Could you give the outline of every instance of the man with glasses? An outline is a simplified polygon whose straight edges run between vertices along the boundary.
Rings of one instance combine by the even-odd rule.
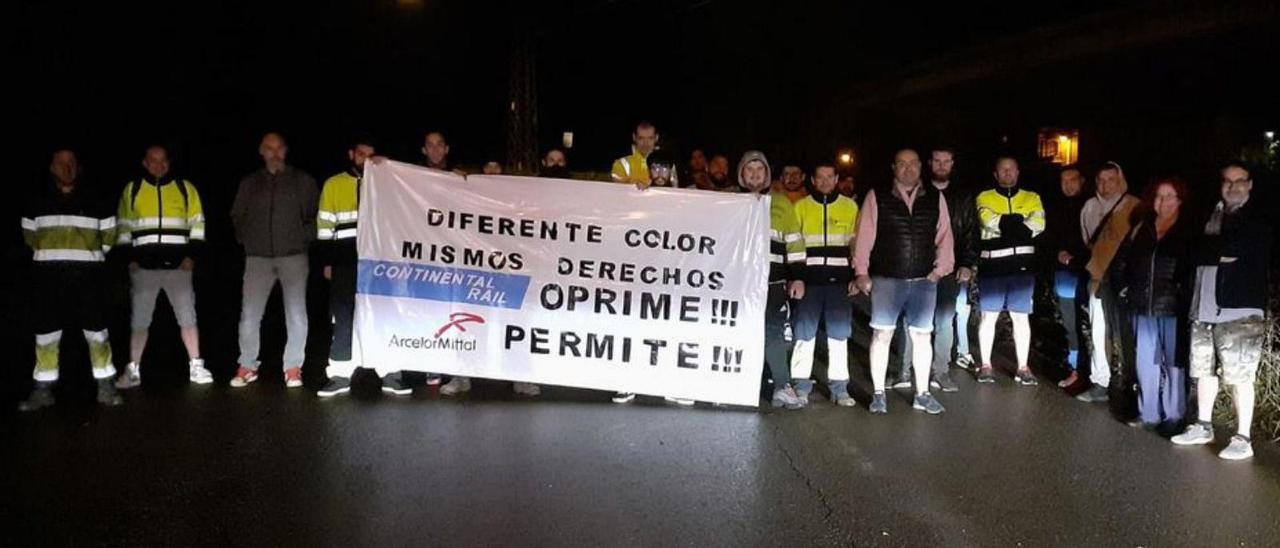
[[[1232,387],[1237,423],[1237,433],[1219,456],[1228,460],[1244,460],[1253,456],[1250,433],[1255,401],[1255,387],[1265,334],[1264,309],[1268,301],[1267,271],[1272,240],[1271,229],[1261,205],[1250,199],[1253,182],[1247,169],[1237,164],[1230,164],[1221,171],[1221,199],[1205,226],[1197,250],[1197,267],[1191,306],[1190,375],[1197,384],[1198,421],[1171,440],[1178,445],[1206,445],[1215,439],[1211,420],[1220,382]]]

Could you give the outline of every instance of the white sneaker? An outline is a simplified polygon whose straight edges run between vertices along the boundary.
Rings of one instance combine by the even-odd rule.
[[[455,376],[447,383],[440,387],[439,392],[441,395],[451,396],[469,392],[471,388],[471,382],[469,378]]]
[[[674,403],[681,406],[688,407],[695,405],[695,400],[683,398],[678,398],[666,397],[665,400],[670,403]]]
[[[213,376],[204,366],[204,361],[201,359],[192,359],[190,362],[190,382],[197,384],[209,384],[213,382]]]
[[[1245,460],[1251,458],[1254,454],[1252,449],[1250,440],[1240,435],[1232,436],[1229,446],[1220,452],[1218,456],[1223,459],[1230,460]]]
[[[116,379],[115,384],[117,389],[129,389],[134,388],[140,385],[140,368],[137,363],[131,362],[125,367],[125,372]]]
[[[1210,443],[1214,440],[1214,435],[1211,427],[1198,422],[1189,425],[1183,433],[1172,437],[1171,442],[1177,445],[1201,445]]]

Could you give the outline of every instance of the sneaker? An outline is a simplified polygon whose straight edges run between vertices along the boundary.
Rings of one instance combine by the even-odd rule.
[[[256,370],[249,369],[242,366],[238,368],[235,376],[230,380],[229,386],[239,388],[244,387],[258,379],[258,374]]]
[[[111,379],[102,379],[97,381],[98,388],[97,393],[97,402],[108,407],[113,407],[121,405],[123,401]]]
[[[793,387],[789,385],[774,391],[771,402],[773,407],[778,408],[780,407],[792,410],[800,409],[806,406],[807,400],[800,398],[797,392]]]
[[[20,411],[27,412],[35,411],[50,406],[54,404],[54,398],[51,389],[52,383],[48,383],[38,382],[26,400],[22,401],[19,405]]]
[[[316,393],[318,397],[327,398],[349,393],[351,388],[351,382],[349,378],[343,377],[331,377],[329,381]]]
[[[1088,390],[1077,395],[1076,399],[1082,402],[1089,403],[1104,403],[1109,401],[1109,395],[1107,387],[1097,386],[1095,385]]]
[[[447,396],[453,396],[469,392],[471,388],[471,381],[468,377],[455,376],[447,383],[440,387],[439,394]]]
[[[134,388],[140,385],[140,368],[137,363],[131,362],[125,367],[125,372],[116,379],[115,386],[119,389],[129,389]]]
[[[400,396],[406,396],[412,394],[412,389],[404,384],[400,372],[385,375],[382,379],[382,391],[385,393]]]
[[[1239,435],[1234,435],[1231,439],[1229,446],[1220,452],[1218,456],[1223,459],[1230,460],[1244,460],[1253,457],[1253,452],[1250,439]]]
[[[540,395],[540,388],[537,384],[519,382],[515,382],[513,385],[513,391],[518,395],[530,397],[536,397]]]
[[[1072,371],[1068,377],[1057,383],[1060,388],[1066,388],[1071,386],[1075,384],[1079,381],[1079,376],[1076,371]]]
[[[873,414],[887,414],[887,401],[884,392],[875,392],[873,395],[873,400],[869,407],[869,411]]]
[[[196,358],[190,361],[190,382],[197,384],[209,384],[213,382],[213,377],[209,370],[205,368],[203,359]]]
[[[995,376],[991,365],[984,365],[978,370],[977,377],[977,381],[982,384],[991,384],[996,382]]]
[[[630,393],[618,392],[612,398],[613,403],[622,404],[628,403],[634,400],[636,396],[634,393]]]
[[[962,369],[969,370],[973,368],[974,362],[972,356],[966,353],[962,353],[957,355],[955,362],[956,366]]]
[[[960,391],[958,387],[953,380],[948,371],[934,376],[930,383],[931,387],[935,389],[938,389],[945,393],[952,393]]]
[[[813,389],[813,381],[808,379],[803,380],[797,380],[794,384],[794,389],[796,396],[803,400],[807,403],[810,395]]]
[[[848,382],[836,382],[831,385],[831,396],[832,402],[841,407],[852,407],[856,405],[856,401],[851,396],[848,392]]]
[[[298,388],[303,386],[303,384],[300,367],[285,368],[284,375],[286,387],[291,388]]]
[[[909,389],[913,387],[914,383],[910,372],[903,372],[898,377],[898,378],[891,388],[898,389]]]
[[[426,376],[426,380],[425,382],[427,386],[439,386],[442,382],[442,376],[438,374],[428,373]]]
[[[1188,426],[1184,432],[1171,438],[1171,442],[1177,445],[1202,445],[1211,443],[1214,439],[1213,429],[1211,425],[1205,423],[1197,422]]]
[[[1023,386],[1035,386],[1039,383],[1036,378],[1029,368],[1021,368],[1016,373],[1015,378],[1018,385]]]
[[[934,415],[940,414],[945,411],[944,407],[933,397],[931,393],[926,392],[915,397],[913,404],[913,409],[925,411],[927,414]]]
[[[669,403],[673,403],[681,406],[688,407],[695,405],[695,400],[683,398],[679,398],[665,397],[664,400]]]

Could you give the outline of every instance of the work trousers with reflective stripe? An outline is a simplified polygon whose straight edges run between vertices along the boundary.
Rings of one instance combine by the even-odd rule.
[[[36,365],[33,376],[37,381],[52,382],[59,378],[60,345],[64,329],[70,327],[81,329],[88,345],[89,355],[94,377],[98,379],[112,378],[115,374],[105,317],[105,270],[100,263],[77,263],[60,262],[51,264],[36,264],[33,270],[33,303],[32,318],[35,328]]]

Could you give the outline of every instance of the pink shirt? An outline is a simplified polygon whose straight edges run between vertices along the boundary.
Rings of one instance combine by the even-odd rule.
[[[870,263],[870,256],[876,240],[878,221],[878,208],[874,189],[869,191],[859,212],[858,226],[854,252],[854,265],[856,274],[860,276],[868,275]],[[954,244],[950,226],[950,218],[946,202],[941,193],[937,193],[939,201],[939,212],[935,240],[936,255],[932,275],[939,278],[951,273],[954,267]],[[895,182],[894,190],[904,201],[909,211],[913,208],[914,202],[924,184],[917,185],[913,191],[904,194]]]

